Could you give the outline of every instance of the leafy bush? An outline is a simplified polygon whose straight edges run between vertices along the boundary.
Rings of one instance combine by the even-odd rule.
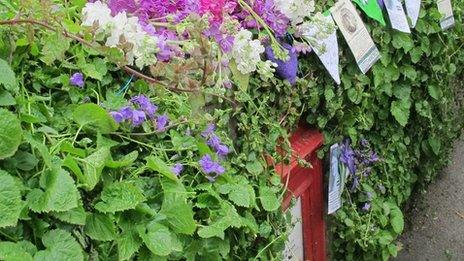
[[[452,142],[459,135],[462,124],[458,90],[462,87],[463,69],[463,8],[455,4],[456,28],[441,33],[438,22],[440,17],[432,0],[425,0],[417,26],[412,35],[396,32],[364,18],[383,57],[366,76],[360,73],[347,47],[341,39],[342,86],[336,87],[313,54],[300,57],[300,76],[295,86],[276,78],[264,80],[254,74],[249,80],[236,73],[234,81],[238,87],[224,93],[207,92],[179,93],[139,79],[133,82],[114,62],[119,56],[106,49],[104,55],[57,32],[39,30],[32,25],[1,27],[0,56],[0,170],[0,259],[39,260],[125,259],[160,260],[280,259],[289,225],[279,207],[283,190],[278,177],[264,159],[265,154],[283,160],[275,150],[277,145],[288,147],[285,139],[303,115],[309,123],[324,131],[327,146],[349,136],[354,145],[364,137],[379,154],[381,160],[361,182],[360,189],[346,193],[343,207],[331,220],[333,258],[337,260],[371,260],[386,259],[399,251],[394,239],[403,231],[403,215],[400,208],[409,197],[415,184],[428,183],[447,162]],[[172,121],[161,130],[156,126],[161,120],[145,121],[135,133],[127,122],[116,123],[108,112],[133,104],[127,99],[143,93],[158,106],[157,117],[167,114]],[[198,161],[206,154],[213,154],[203,133],[212,122],[218,125],[215,134],[233,150],[230,157],[212,159],[221,163],[228,171],[210,184]],[[62,21],[68,32],[80,31],[75,19],[84,1],[77,1],[53,14],[35,1],[29,1],[27,16]],[[70,75],[81,70],[87,77],[83,89],[70,85]],[[1,10],[0,17],[11,20],[14,12]],[[172,170],[179,162],[185,167],[177,177]],[[167,75],[175,77],[174,68],[164,68]],[[371,202],[369,211],[361,210],[365,202]],[[330,1],[320,9],[334,4]]]

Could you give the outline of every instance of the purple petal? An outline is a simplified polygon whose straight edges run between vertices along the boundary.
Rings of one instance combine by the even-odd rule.
[[[78,72],[79,73],[74,73],[70,78],[70,84],[78,87],[83,88],[85,83],[84,80],[84,76],[83,74]]]

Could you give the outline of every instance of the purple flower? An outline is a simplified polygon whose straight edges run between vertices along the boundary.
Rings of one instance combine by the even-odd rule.
[[[350,187],[350,192],[354,192],[359,186],[359,178],[355,175],[353,175],[353,180],[351,188]]]
[[[221,141],[219,137],[215,134],[211,134],[209,140],[208,139],[207,143],[210,147],[215,148],[220,145],[221,145]]]
[[[70,84],[78,87],[83,88],[85,83],[84,80],[84,75],[82,73],[78,72],[73,74],[70,79]]]
[[[267,58],[278,65],[276,69],[276,73],[282,78],[289,81],[293,86],[296,82],[298,67],[298,62],[297,53],[291,45],[287,43],[283,43],[282,46],[288,51],[289,59],[288,61],[283,61],[276,58],[271,46],[266,46],[265,51]]]
[[[183,171],[183,167],[184,168],[182,164],[178,163],[176,163],[171,169],[172,172],[177,176],[181,175],[179,174]]]
[[[363,206],[362,209],[362,210],[367,212],[368,211],[370,210],[371,206],[371,204],[366,202]]]
[[[273,0],[256,0],[252,7],[253,9],[266,23],[275,33],[279,37],[284,35],[286,33],[289,23],[289,19],[282,13],[276,8]],[[249,27],[256,28],[260,27],[260,26],[255,19],[247,19],[246,15],[250,15],[246,12],[239,15],[243,17],[242,18],[245,27]]]
[[[366,195],[368,199],[368,201],[372,201],[373,196],[372,192],[367,192]]]
[[[220,175],[222,175],[225,171],[224,167],[222,167],[219,163],[212,160],[211,156],[207,154],[202,157],[199,162],[201,168],[204,173],[207,174],[207,178],[210,182],[214,182],[216,178]],[[216,175],[211,175],[211,174],[215,174]]]
[[[111,14],[114,16],[119,13],[125,11],[131,13],[135,12],[137,10],[137,6],[134,0],[109,0],[108,5],[111,11]]]
[[[157,106],[151,103],[151,102],[146,96],[142,95],[140,95],[132,97],[131,102],[134,104],[138,105],[139,109],[143,110],[148,116],[149,118],[153,118],[158,108]]]
[[[205,130],[201,133],[201,136],[204,138],[206,138],[213,134],[216,128],[215,124],[208,124],[208,125]]]
[[[349,139],[345,139],[344,143],[342,146],[341,156],[340,159],[348,168],[351,174],[353,175],[357,172],[356,171],[355,152],[353,150],[350,145],[350,141]]]
[[[371,152],[370,159],[369,157],[370,163],[374,163],[380,160],[379,159],[379,158],[376,152]]]
[[[116,111],[112,111],[111,113],[110,111],[110,114],[117,123],[121,123],[124,119],[124,117],[121,113]]]
[[[122,108],[119,110],[119,112],[122,116],[124,120],[132,120],[133,116],[133,113],[134,111],[131,107],[127,106]]]
[[[215,148],[218,155],[222,157],[224,157],[228,155],[229,153],[229,148],[227,146],[220,144],[222,145],[220,145]]]
[[[132,113],[132,117],[131,122],[132,120],[132,125],[135,127],[140,126],[146,119],[146,115],[144,111],[138,110],[133,110]]]
[[[360,141],[361,145],[364,147],[368,147],[369,146],[369,142],[364,138],[363,137]]]
[[[168,116],[164,114],[165,115],[161,115],[157,117],[157,130],[161,132],[162,131],[164,131],[169,121],[169,120]]]

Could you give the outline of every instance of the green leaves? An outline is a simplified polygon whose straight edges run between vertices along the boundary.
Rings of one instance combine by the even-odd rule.
[[[182,250],[180,245],[175,234],[172,234],[167,227],[163,225],[156,222],[151,222],[144,228],[139,228],[139,234],[145,244],[150,251],[154,254],[160,256],[165,256],[169,255],[172,251],[180,251]]]
[[[18,183],[19,182],[6,172],[2,170],[0,170],[0,227],[1,228],[9,226],[16,226],[20,215],[21,211],[25,205],[21,198],[21,188]]]
[[[101,174],[107,162],[111,156],[109,147],[102,147],[87,157],[83,161],[84,171],[83,175],[79,173],[80,169],[76,166],[72,166],[72,161],[69,162],[68,167],[75,169],[75,173],[78,177],[81,183],[85,185],[86,189],[90,191],[93,190],[100,180]]]
[[[194,213],[193,213],[191,205],[187,203],[187,192],[182,184],[168,179],[162,179],[162,185],[164,193],[163,202],[161,207],[160,214],[165,215],[170,226],[176,233],[191,235],[195,231],[196,227],[196,223],[193,217]]]
[[[110,115],[102,108],[96,104],[91,103],[87,103],[79,106],[74,110],[73,117],[74,121],[82,127],[88,127],[92,126],[97,131],[103,134],[105,134],[116,131],[118,129],[118,125]]]
[[[154,156],[149,156],[151,157],[146,158],[147,164],[146,164],[148,168],[157,172],[161,174],[167,178],[172,180],[174,181],[178,181],[178,179],[173,172],[172,172],[170,167],[163,161],[159,158]]]
[[[261,204],[262,206],[265,210],[270,212],[275,211],[280,208],[281,203],[276,194],[269,187],[261,186],[259,188],[259,192]]]
[[[390,108],[391,113],[399,124],[404,127],[407,125],[409,117],[411,104],[409,100],[396,100],[391,103],[391,110]]]
[[[8,63],[4,60],[0,58],[0,84],[4,86],[6,90],[10,91],[14,93],[15,92],[19,89],[15,74]]]
[[[65,52],[69,49],[70,45],[69,39],[63,36],[61,33],[57,32],[49,35],[42,40],[44,45],[41,52],[42,56],[41,59],[45,64],[50,65],[57,60],[61,60],[65,58]]]
[[[42,237],[42,241],[46,249],[38,252],[36,254],[34,257],[34,261],[66,260],[70,260],[77,261],[84,260],[83,252],[81,248],[79,243],[75,240],[69,232],[60,229],[56,229],[48,232]]]
[[[40,182],[42,189],[37,188],[30,191],[27,197],[28,204],[30,209],[36,212],[51,212],[49,211],[62,212],[67,211],[72,209],[78,207],[78,201],[80,197],[79,193],[75,185],[74,181],[71,177],[68,172],[60,168],[58,169],[47,170],[41,177]]]
[[[91,238],[95,240],[106,241],[114,240],[116,236],[115,226],[111,217],[110,216],[98,213],[94,213],[86,217],[87,219],[85,225],[85,233]]]
[[[14,155],[18,148],[21,142],[22,138],[22,131],[20,122],[16,116],[11,112],[5,109],[0,109],[0,160],[7,158]]]
[[[403,231],[404,227],[404,220],[403,215],[401,211],[398,207],[396,207],[392,209],[391,208],[390,217],[391,224],[395,233],[399,234]]]
[[[116,182],[110,185],[104,187],[104,189],[101,195],[101,201],[96,204],[95,208],[101,212],[106,213],[113,213],[130,209],[134,209],[137,205],[146,200],[140,189],[134,185],[126,181],[121,182]]]

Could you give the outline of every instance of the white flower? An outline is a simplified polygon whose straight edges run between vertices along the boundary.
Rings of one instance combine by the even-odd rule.
[[[113,22],[113,18],[111,15],[111,11],[106,4],[99,1],[92,3],[87,3],[83,9],[83,20],[82,25],[87,26],[94,26],[96,23],[99,28],[98,33],[106,30]]]
[[[312,12],[314,12],[315,8],[315,4],[314,0],[275,0],[275,4],[276,8],[289,18],[292,24],[297,24],[303,22],[304,17],[310,16]]]
[[[274,75],[275,69],[278,65],[269,60],[265,60],[267,61],[260,61],[257,65],[258,69],[257,71],[260,75],[260,77],[264,80],[270,79],[270,78],[274,77]]]
[[[111,47],[116,47],[119,43],[120,45],[120,38],[124,33],[126,25],[128,20],[127,16],[125,12],[119,12],[113,19],[110,30],[109,35],[110,35],[107,39],[105,45]]]
[[[249,30],[242,29],[235,37],[233,48],[231,54],[235,61],[237,65],[237,69],[244,74],[250,73],[256,70],[257,66],[261,59],[260,55],[264,52],[264,48],[259,40],[252,40],[252,34]]]
[[[145,36],[142,41],[138,43],[138,47],[134,50],[134,54],[136,58],[135,62],[136,66],[140,68],[141,69],[146,66],[154,64],[157,61],[156,54],[159,50],[158,45],[158,40],[157,38],[153,36],[145,35]]]

